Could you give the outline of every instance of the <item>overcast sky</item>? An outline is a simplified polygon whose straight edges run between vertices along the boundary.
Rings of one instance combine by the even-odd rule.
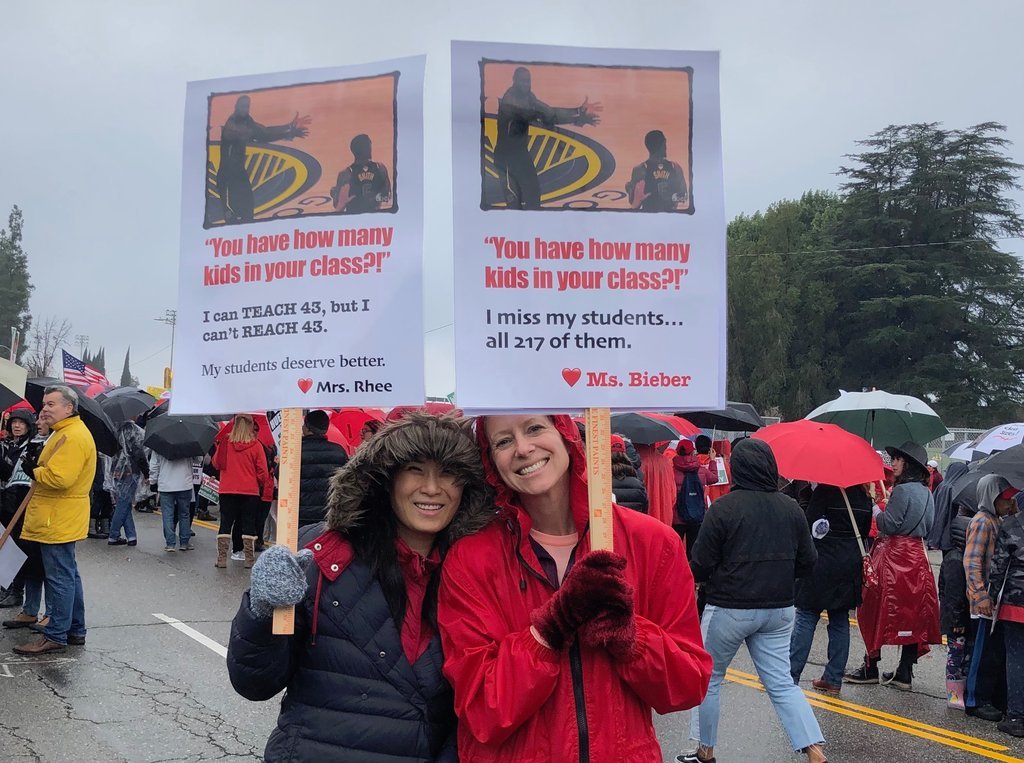
[[[24,210],[33,295],[32,317],[67,317],[75,334],[88,335],[93,349],[105,346],[108,376],[118,381],[126,347],[131,346],[133,371],[144,384],[159,384],[170,357],[171,330],[154,319],[176,305],[183,107],[187,80],[349,64],[426,53],[425,314],[428,394],[448,394],[454,387],[452,317],[449,42],[456,39],[602,47],[720,50],[726,202],[729,218],[817,188],[835,189],[834,171],[856,141],[890,124],[933,121],[958,128],[989,120],[1006,123],[1014,160],[1024,163],[1024,101],[1022,95],[1024,4],[1016,0],[959,0],[757,1],[523,0],[508,4],[430,0],[302,2],[52,0],[44,3],[4,3],[0,8],[0,213],[3,227],[14,203]],[[1024,241],[1004,242],[1008,251],[1024,252]]]

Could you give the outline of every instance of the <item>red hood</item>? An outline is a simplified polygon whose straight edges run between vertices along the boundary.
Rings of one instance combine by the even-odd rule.
[[[570,501],[576,526],[582,536],[589,520],[589,503],[586,472],[586,459],[579,430],[569,415],[554,415],[550,417],[556,429],[561,435],[566,444],[570,461]],[[518,502],[517,497],[502,481],[490,457],[489,446],[485,432],[486,417],[478,417],[476,425],[477,441],[480,449],[486,480],[495,490],[495,504],[502,515],[511,518],[517,518],[524,529],[524,535],[528,532],[532,524],[528,514],[524,511]]]
[[[262,447],[262,444],[256,439],[246,441],[228,441],[227,444],[231,446],[236,452],[243,452],[248,449],[255,446]]]

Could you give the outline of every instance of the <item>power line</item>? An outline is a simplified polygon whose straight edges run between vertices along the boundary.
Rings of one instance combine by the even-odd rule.
[[[729,254],[730,257],[782,256],[796,254],[840,253],[849,252],[879,251],[886,250],[944,246],[960,244],[991,244],[996,241],[1015,240],[1019,237],[1006,236],[993,239],[965,239],[949,241],[881,246],[809,250],[796,250],[780,252],[768,252]]]

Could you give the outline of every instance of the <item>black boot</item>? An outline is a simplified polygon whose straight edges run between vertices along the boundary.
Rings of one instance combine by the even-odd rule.
[[[853,684],[875,684],[879,683],[878,659],[872,659],[865,656],[863,665],[856,670],[848,673],[844,676],[844,681]]]
[[[87,537],[91,539],[96,539],[102,537],[98,528],[99,519],[91,519],[89,525],[87,532]]]
[[[111,520],[110,518],[99,518],[97,521],[97,532],[99,537],[105,538],[109,536]]]
[[[901,648],[900,661],[897,670],[893,673],[883,673],[882,679],[881,683],[890,684],[897,688],[906,691],[912,690],[913,666],[917,660],[917,645],[906,645]]]

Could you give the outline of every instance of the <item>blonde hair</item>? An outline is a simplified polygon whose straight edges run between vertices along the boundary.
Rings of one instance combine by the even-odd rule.
[[[252,416],[241,414],[235,416],[231,430],[228,436],[229,442],[248,442],[255,439],[255,425]]]

